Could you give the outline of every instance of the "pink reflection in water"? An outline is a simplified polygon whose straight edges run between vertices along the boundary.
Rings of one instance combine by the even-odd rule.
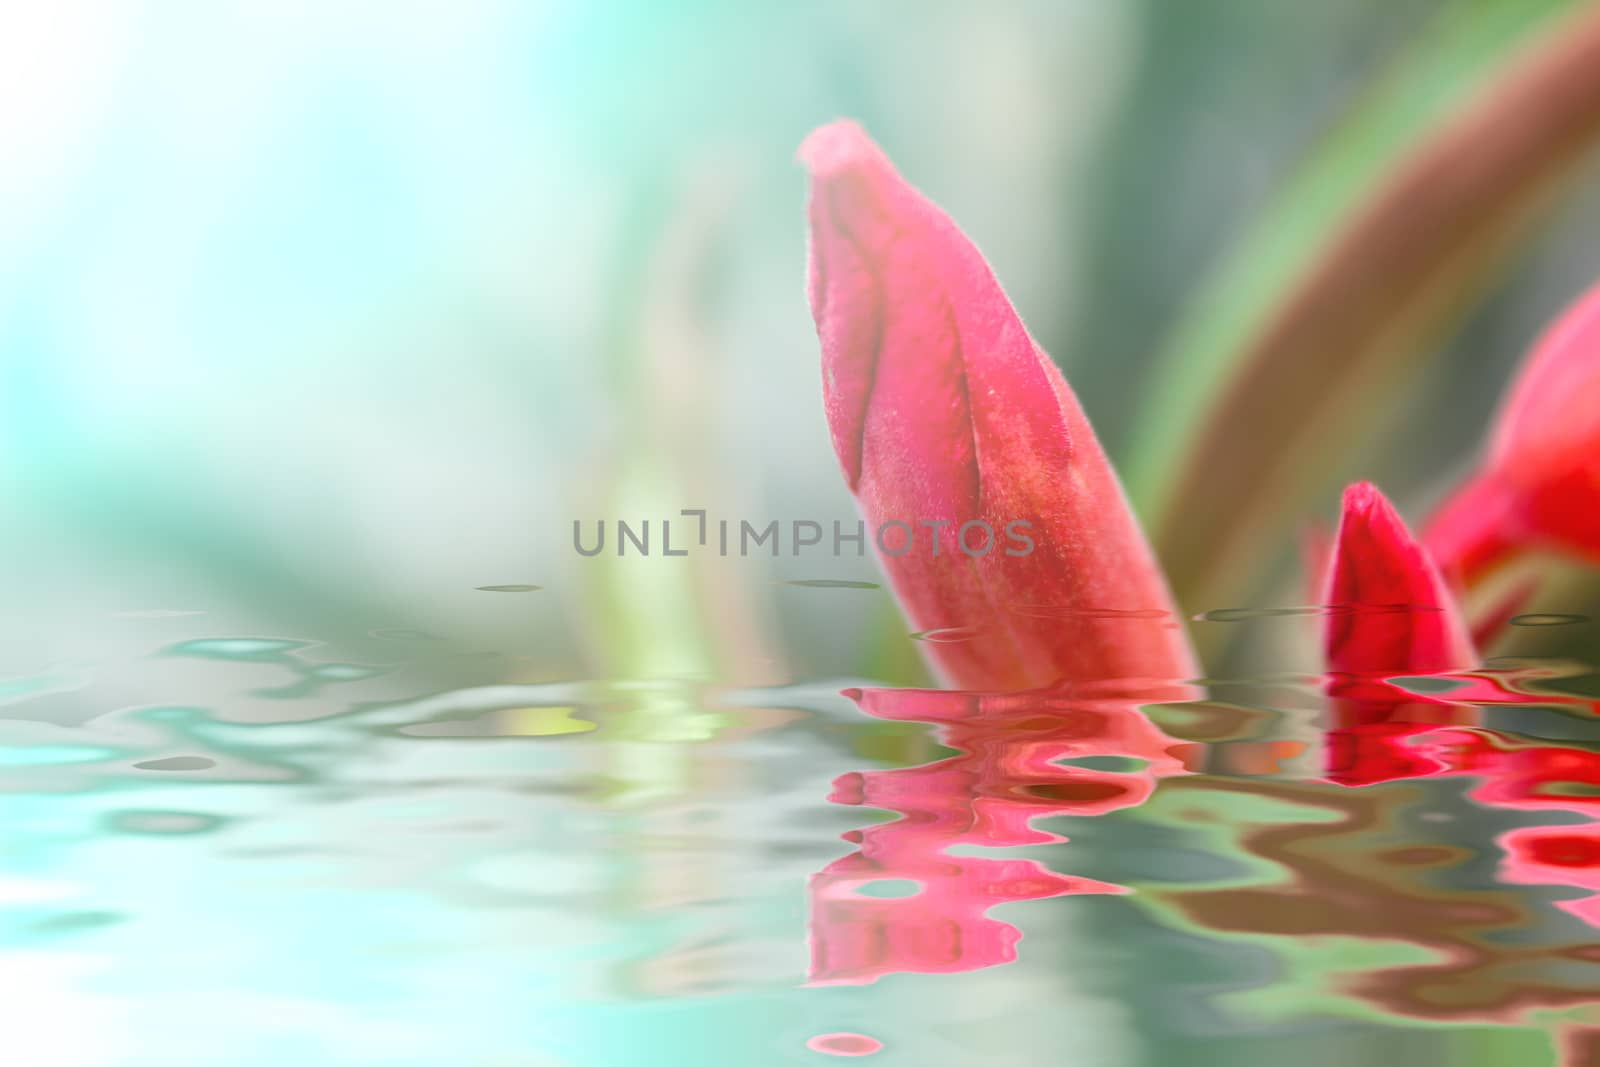
[[[1289,938],[1324,934],[1412,942],[1443,954],[1446,963],[1374,969],[1348,978],[1347,992],[1406,1017],[1510,1019],[1527,1006],[1590,1003],[1591,993],[1558,981],[1506,976],[1511,969],[1547,960],[1600,958],[1591,944],[1504,947],[1480,932],[1527,923],[1534,896],[1433,885],[1477,849],[1422,841],[1392,819],[1420,795],[1413,791],[1362,788],[1405,779],[1461,777],[1476,803],[1546,816],[1564,812],[1584,816],[1583,825],[1524,827],[1499,834],[1502,885],[1562,885],[1583,893],[1557,906],[1595,927],[1600,922],[1600,789],[1600,754],[1587,742],[1523,738],[1488,727],[1500,706],[1555,705],[1567,717],[1593,715],[1593,700],[1528,689],[1538,677],[1488,671],[1434,675],[1440,695],[1418,694],[1393,681],[1349,675],[1328,675],[1324,781],[1299,780],[1279,758],[1300,751],[1301,743],[1250,736],[1248,708],[1195,700],[1171,721],[1204,745],[1167,736],[1139,709],[1153,700],[1128,693],[1048,691],[1000,696],[921,690],[867,690],[848,693],[873,718],[929,723],[957,754],[919,767],[846,773],[834,782],[834,803],[883,809],[900,817],[844,835],[857,849],[811,877],[812,984],[862,984],[893,973],[953,973],[1015,961],[1020,931],[990,914],[996,904],[1079,894],[1127,892],[1123,887],[1050,869],[1031,859],[986,850],[1063,841],[1035,824],[1039,815],[1100,815],[1144,804],[1157,788],[1177,794],[1167,816],[1185,819],[1182,796],[1233,793],[1328,808],[1338,819],[1241,828],[1237,847],[1296,873],[1293,883],[1153,890],[1156,907],[1177,906],[1190,923],[1224,933]],[[1135,757],[1131,770],[1086,758]],[[1431,999],[1445,987],[1456,1000]]]
[[[1425,676],[1450,685],[1447,695],[1431,696],[1410,692],[1386,677],[1330,674],[1327,680],[1329,726],[1324,736],[1327,780],[1341,785],[1360,786],[1404,779],[1461,774],[1502,774],[1519,767],[1518,774],[1564,774],[1570,769],[1564,753],[1579,751],[1566,747],[1540,747],[1515,760],[1492,755],[1494,732],[1470,730],[1497,706],[1540,704],[1558,707],[1570,714],[1595,715],[1594,700],[1527,688],[1555,674],[1545,669],[1514,672],[1426,672]],[[1493,804],[1516,803],[1518,787],[1491,789],[1477,798]]]
[[[1326,733],[1328,780],[1352,786],[1421,777],[1470,776],[1479,780],[1468,795],[1483,805],[1521,810],[1570,812],[1591,819],[1600,812],[1600,752],[1574,745],[1530,743],[1476,724],[1484,708],[1537,702],[1561,706],[1567,713],[1595,714],[1594,701],[1560,694],[1531,694],[1520,689],[1517,679],[1487,674],[1438,675],[1455,683],[1449,702],[1404,693],[1383,679],[1331,684],[1333,727]],[[1518,827],[1495,839],[1503,854],[1500,878],[1510,884],[1567,886],[1590,890],[1589,897],[1557,902],[1557,906],[1595,926],[1600,926],[1600,824]],[[1352,688],[1362,689],[1355,700],[1346,696]]]
[[[1019,930],[987,914],[997,904],[1074,894],[1124,892],[1120,886],[1054,872],[1029,859],[950,854],[954,846],[1007,847],[1063,841],[1059,836],[1032,827],[1032,820],[1041,815],[1095,815],[1143,804],[1161,776],[1186,772],[1185,758],[1196,748],[1162,734],[1130,698],[1073,698],[1053,693],[982,695],[948,691],[875,689],[847,691],[868,716],[937,724],[941,742],[961,753],[923,766],[849,773],[836,780],[832,802],[886,809],[902,817],[844,835],[859,848],[811,878],[812,983],[867,983],[892,972],[945,973],[978,969],[1013,961]],[[1132,757],[1144,765],[1129,771],[1094,770],[1061,763],[1093,756]],[[906,879],[917,887],[910,895],[873,896],[874,883]]]
[[[816,1052],[836,1056],[857,1057],[870,1055],[883,1049],[883,1042],[863,1034],[844,1032],[816,1035],[806,1042],[806,1048]]]
[[[1556,906],[1595,926],[1600,926],[1600,826],[1527,827],[1510,830],[1498,839],[1505,854],[1501,876],[1507,882],[1524,884],[1567,885],[1591,890],[1590,896],[1575,900],[1557,901]]]

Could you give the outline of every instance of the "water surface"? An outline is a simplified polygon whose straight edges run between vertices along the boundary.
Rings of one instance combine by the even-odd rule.
[[[1181,689],[995,695],[890,689],[849,678],[747,690],[670,679],[519,683],[515,657],[448,649],[426,632],[393,627],[343,651],[308,637],[204,632],[204,619],[169,617],[188,636],[157,641],[136,665],[83,665],[0,682],[0,767],[9,825],[0,894],[8,1039],[72,1065],[460,1064],[535,1067],[706,1064],[1037,1064],[1046,1050],[1082,1064],[1376,1062],[1541,1063],[1584,1042],[1600,1001],[1600,734],[1587,667],[1521,660],[1462,675],[1365,681],[1329,697],[1329,679],[1288,674]],[[440,684],[439,657],[474,665],[471,684]]]

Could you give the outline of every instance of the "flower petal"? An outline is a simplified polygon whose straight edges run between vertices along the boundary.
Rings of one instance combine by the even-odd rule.
[[[1445,503],[1426,527],[1424,538],[1445,572],[1468,586],[1519,551],[1538,546],[1551,547],[1600,564],[1600,289],[1598,285],[1577,301],[1541,337],[1514,381],[1492,430],[1487,457],[1476,471]]]
[[[1380,491],[1368,482],[1347,488],[1329,570],[1326,601],[1329,608],[1324,631],[1325,662],[1330,672],[1365,676],[1466,670],[1477,663],[1468,632],[1456,603],[1433,562]]]
[[[1329,780],[1349,787],[1441,773],[1446,766],[1414,746],[1441,725],[1472,722],[1476,713],[1464,705],[1408,693],[1391,684],[1392,675],[1442,673],[1474,667],[1477,660],[1460,610],[1436,567],[1380,491],[1367,482],[1348,487],[1328,566],[1324,646],[1329,698],[1329,726],[1325,738],[1325,768]]]
[[[835,448],[904,611],[917,631],[962,627],[971,633],[964,640],[929,644],[928,653],[949,683],[972,689],[1024,689],[1075,681],[1140,678],[1170,681],[1193,676],[1195,665],[1163,578],[1085,416],[1059,373],[1030,337],[979,252],[947,216],[902,179],[879,148],[852,122],[837,122],[813,132],[799,153],[812,171],[810,295],[823,355],[825,403]]]

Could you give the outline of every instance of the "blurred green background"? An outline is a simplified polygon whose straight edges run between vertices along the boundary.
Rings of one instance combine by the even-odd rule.
[[[1075,0],[1037,3],[605,4],[582,3],[73,5],[7,15],[0,222],[0,330],[8,669],[25,671],[119,642],[86,619],[124,610],[206,608],[254,629],[326,638],[404,623],[532,657],[524,673],[549,678],[631,667],[610,648],[618,583],[569,547],[573,517],[663,515],[708,503],[751,518],[852,518],[821,420],[817,351],[804,300],[803,176],[791,153],[808,128],[842,114],[860,118],[912,180],[950,211],[985,251],[1033,331],[1063,368],[1124,468],[1174,420],[1163,404],[1176,339],[1206,313],[1206,293],[1259,224],[1388,84],[1429,75],[1418,59],[1454,26],[1493,18],[1481,52],[1492,58],[1574,4],[1407,0],[1143,2]],[[1337,443],[1347,457],[1309,490],[1326,516],[1342,477],[1373,477],[1414,510],[1468,460],[1505,378],[1536,328],[1599,271],[1600,187],[1591,167],[1417,361],[1426,374],[1390,399],[1404,414]],[[872,563],[847,559],[797,571],[791,560],[731,562],[720,578],[765,642],[743,653],[751,674],[832,675],[870,669],[888,609],[770,583],[795,578],[872,579]],[[538,583],[540,595],[488,603],[476,585]],[[1346,154],[1381,156],[1382,142],[1356,142]]]
[[[1234,0],[1069,3],[592,4],[588,3],[109,5],[10,13],[1,129],[9,147],[0,208],[0,324],[11,668],[84,648],[84,612],[200,604],[291,633],[420,621],[462,640],[515,643],[551,677],[592,669],[604,653],[575,639],[593,584],[569,544],[575,516],[670,514],[696,500],[662,497],[658,510],[593,491],[651,448],[750,517],[851,517],[821,421],[816,349],[804,298],[803,176],[791,154],[808,128],[841,114],[861,118],[910,178],[952,213],[985,251],[1034,333],[1062,365],[1113,453],[1126,461],[1150,429],[1164,349],[1230,252],[1329,136],[1446,20],[1487,8],[1556,11],[1565,4]],[[1388,448],[1350,442],[1361,469],[1405,500],[1422,499],[1472,451],[1506,375],[1535,329],[1599,269],[1600,182],[1588,180],[1447,336]],[[822,575],[751,563],[741,574],[794,673],[858,671],[876,617],[765,583],[776,577],[872,577],[871,563],[843,560]],[[513,581],[545,585],[545,596],[487,609],[472,587]]]

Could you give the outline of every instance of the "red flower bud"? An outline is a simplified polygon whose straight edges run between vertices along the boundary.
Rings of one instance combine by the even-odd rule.
[[[846,481],[878,538],[880,558],[903,608],[916,630],[960,629],[964,640],[930,643],[928,651],[947,683],[970,689],[1024,689],[1070,682],[1190,678],[1196,668],[1166,584],[1090,426],[1059,372],[1031,339],[979,252],[946,215],[903,180],[879,148],[852,122],[838,122],[814,131],[799,152],[812,172],[810,298],[822,348],[826,412]]]
[[[1445,767],[1414,744],[1441,723],[1472,722],[1473,711],[1458,704],[1407,693],[1389,680],[1396,675],[1432,674],[1471,669],[1477,661],[1458,606],[1426,551],[1417,543],[1381,492],[1366,482],[1345,490],[1342,516],[1329,561],[1324,636],[1331,723],[1325,739],[1327,776],[1340,784],[1353,785],[1440,773]]]
[[[1349,677],[1381,679],[1389,675],[1431,673],[1471,669],[1477,660],[1459,608],[1427,551],[1417,542],[1383,494],[1368,482],[1347,488],[1329,569],[1325,603],[1329,606],[1323,635],[1327,670]]]

